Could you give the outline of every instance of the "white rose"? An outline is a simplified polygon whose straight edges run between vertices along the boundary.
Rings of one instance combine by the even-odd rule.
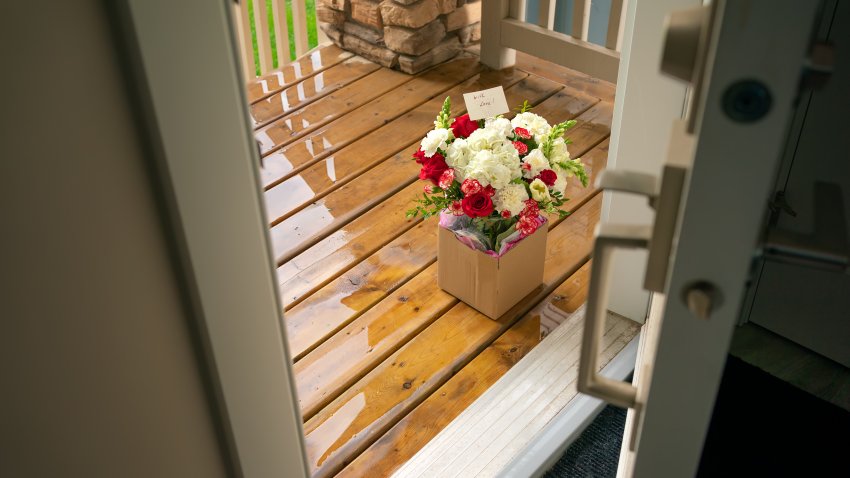
[[[476,179],[483,186],[491,185],[498,190],[506,186],[512,178],[510,169],[499,161],[490,151],[484,150],[475,153],[468,163],[466,169],[466,177]]]
[[[522,168],[523,176],[530,179],[536,177],[542,170],[551,168],[548,160],[540,149],[535,149],[525,156],[523,161],[526,166]]]
[[[466,140],[459,138],[449,144],[446,150],[446,163],[452,168],[454,168],[460,182],[465,178],[465,170],[469,161],[471,154]]]
[[[531,191],[531,195],[534,200],[539,201],[549,201],[551,197],[549,193],[548,188],[544,182],[538,178],[532,181],[529,186]]]
[[[525,207],[525,202],[529,197],[524,185],[514,184],[509,184],[496,192],[493,199],[495,209],[500,213],[505,210],[509,211],[512,216],[518,215]]]
[[[494,131],[503,138],[505,138],[512,135],[513,127],[511,123],[508,119],[501,117],[503,118],[493,118],[485,120],[485,128],[490,129]]]
[[[438,128],[428,132],[425,138],[421,142],[421,148],[425,153],[426,158],[434,155],[439,148],[445,150],[451,133],[448,129],[442,128]]]

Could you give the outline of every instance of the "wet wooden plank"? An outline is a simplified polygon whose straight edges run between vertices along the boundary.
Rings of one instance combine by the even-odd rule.
[[[450,378],[452,374],[462,368],[535,305],[577,270],[589,257],[593,234],[601,207],[601,195],[597,195],[551,231],[549,235],[543,285],[498,320],[491,320],[462,303],[456,305],[322,410],[305,424],[308,461],[314,476],[330,476],[338,471]]]
[[[379,69],[373,73],[345,86],[334,92],[316,101],[308,107],[286,115],[258,129],[254,134],[261,147],[261,154],[265,155],[295,141],[314,130],[379,97],[401,85],[414,79],[415,77],[391,69]],[[263,178],[269,176],[278,177],[283,174],[267,167],[264,160]]]
[[[382,290],[387,296],[364,312],[335,334],[295,363],[296,386],[303,416],[311,416],[412,338],[458,302],[454,297],[440,290],[437,284],[437,266],[432,265],[402,285],[394,291]],[[340,292],[349,274],[341,276],[342,284],[321,290],[315,297],[320,306],[314,308],[309,315],[305,313],[304,319],[331,322],[330,317],[345,318],[336,304],[343,297],[347,307],[355,302]],[[591,183],[604,167],[607,156],[607,141],[585,156]],[[571,198],[567,210],[575,210],[588,198],[596,193],[592,188],[585,189],[575,183],[570,183],[566,196]],[[430,230],[428,254],[417,253],[417,258],[427,264],[436,259],[436,225],[426,223],[422,225]],[[369,291],[371,300],[381,294],[374,291],[387,284],[369,279],[361,287]],[[359,266],[353,269],[355,279],[360,273]],[[412,261],[406,266],[411,268],[420,265]],[[342,353],[346,360],[339,360]],[[392,269],[396,274],[402,271]],[[313,295],[308,301],[313,302]]]
[[[422,192],[422,185],[414,181],[381,203],[371,208],[348,223],[329,233],[318,232],[306,242],[302,252],[286,262],[276,270],[286,309],[317,290],[364,258],[372,254],[392,240],[420,222],[419,218],[409,219],[398,213],[411,208],[413,198]],[[415,173],[408,162],[395,170],[408,173],[411,178]]]
[[[454,116],[465,110],[462,98],[462,93],[491,87],[502,84],[507,88],[525,78],[527,74],[514,71],[487,71],[422,104],[393,121],[365,135],[346,147],[317,162],[276,186],[266,191],[265,196],[268,221],[273,225],[282,221],[314,200],[341,186],[394,154],[419,141],[433,124],[434,118],[439,111],[446,96],[452,96],[453,112]]]
[[[379,69],[381,66],[358,57],[353,57],[338,64],[251,105],[250,112],[253,127],[258,128],[286,114],[306,106],[324,96]]]
[[[247,85],[247,94],[249,103],[254,103],[292,85],[304,80],[353,56],[350,52],[343,50],[332,44],[321,47],[289,64],[258,78]]]
[[[272,234],[276,250],[286,254],[279,259],[282,264],[278,271],[285,305],[290,306],[306,293],[320,286],[384,244],[414,225],[400,213],[410,208],[412,199],[420,194],[423,185],[415,181],[419,168],[410,158],[417,146],[412,146],[375,167],[356,179],[273,228]],[[522,81],[506,91],[508,101],[519,102],[524,99],[535,105],[556,92],[561,87],[545,80],[539,81],[532,78]],[[315,210],[328,209],[328,205],[333,205],[334,219],[329,225],[314,220],[302,222],[301,217],[311,217]],[[372,206],[373,200],[402,188],[384,201]],[[352,226],[341,227],[348,221],[352,221]],[[392,209],[383,206],[392,201]],[[334,257],[323,260],[329,254]],[[358,236],[368,233],[362,239]],[[350,198],[360,198],[357,202]]]
[[[272,190],[278,190],[274,194],[292,210],[271,228],[273,248],[279,265],[291,258],[290,251],[297,249],[302,241],[309,240],[312,235],[333,225],[346,223],[414,181],[419,173],[410,156],[418,149],[418,140],[383,160],[377,159],[375,164],[359,174],[352,173],[345,181],[340,181],[317,197],[311,195],[311,188],[296,189],[305,183],[299,174],[283,184],[295,190],[287,191],[279,186],[266,193],[267,202]],[[507,89],[506,93],[509,98],[521,96],[532,99],[552,92],[552,81],[528,78]],[[370,163],[366,151],[358,157],[357,148],[350,151],[341,151],[320,163],[333,165],[336,158],[347,159],[356,164]],[[369,147],[392,151],[396,146],[393,142],[384,141],[379,145],[374,144]],[[426,127],[420,121],[417,137],[421,137]],[[291,206],[299,201],[309,201],[298,206]],[[415,116],[420,117],[425,116],[420,112]],[[591,97],[583,97],[592,101]],[[308,233],[304,227],[310,228]]]
[[[404,464],[527,354],[569,314],[575,312],[586,300],[589,263],[586,263],[531,312],[526,315],[394,426],[339,473],[338,477],[352,478],[364,476],[389,476]]]
[[[566,85],[577,90],[599,98],[604,101],[613,103],[617,85],[585,74],[518,51],[516,59],[516,67],[522,70]]]
[[[479,73],[482,68],[475,58],[459,58],[429,70],[414,78],[402,87],[394,89],[381,97],[320,128],[303,138],[267,155],[263,160],[262,179],[264,187],[268,189],[291,177],[296,173],[391,121],[435,96]],[[365,78],[367,87],[371,82],[373,74]],[[309,111],[318,106],[318,101],[305,110]],[[330,103],[330,109],[343,107]]]
[[[350,269],[304,300],[287,311],[285,322],[292,355],[297,359],[314,348],[374,304],[436,260],[436,227],[415,227],[388,244],[388,251],[379,250],[365,261]],[[573,154],[579,156],[605,139],[609,131],[610,108],[595,105],[577,117],[579,124],[571,133]],[[594,101],[586,99],[580,100],[571,95],[559,93],[539,105],[539,111],[559,121],[572,117]],[[571,183],[567,193],[570,199],[566,207],[572,211],[594,192]],[[316,394],[303,392],[300,399],[307,416],[319,405],[310,399]],[[402,261],[396,259],[398,253],[396,249],[413,243],[422,249],[406,255]],[[317,390],[328,397],[336,387],[327,386]],[[598,170],[592,161],[588,161],[588,174],[595,174]],[[403,211],[397,211],[399,215],[403,217]]]

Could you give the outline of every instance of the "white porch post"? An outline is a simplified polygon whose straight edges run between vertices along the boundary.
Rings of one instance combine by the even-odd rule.
[[[683,116],[687,89],[681,82],[662,75],[660,69],[664,32],[663,25],[666,14],[674,10],[701,4],[700,0],[633,0],[628,3],[626,23],[620,62],[608,162],[608,168],[638,171],[658,175],[664,162],[673,121]],[[642,288],[647,254],[644,250],[616,251],[612,263],[609,310],[642,323],[646,316],[649,293]],[[645,198],[619,193],[606,193],[603,204],[602,220],[628,224],[652,224],[654,215]]]
[[[482,0],[481,37],[480,62],[494,69],[502,69],[515,65],[516,50],[503,47],[501,43],[501,21],[509,16],[511,12],[511,0]]]

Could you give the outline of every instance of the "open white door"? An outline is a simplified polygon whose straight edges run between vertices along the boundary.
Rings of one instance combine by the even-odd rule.
[[[599,225],[588,302],[579,389],[614,404],[629,408],[619,472],[620,476],[659,477],[695,476],[733,330],[738,319],[753,259],[759,248],[759,241],[792,110],[805,67],[818,2],[796,2],[792,0],[715,0],[712,5],[674,14],[669,22],[663,62],[665,71],[691,84],[693,97],[688,118],[674,127],[667,164],[661,178],[612,170],[601,178],[603,187],[647,196],[656,213],[654,226]],[[649,319],[643,329],[633,385],[596,376],[596,350],[606,308],[608,260],[613,249],[646,247],[649,251],[645,287],[655,293]]]
[[[213,378],[217,408],[236,477],[308,477],[300,410],[295,396],[291,361],[284,328],[259,178],[259,158],[251,129],[232,25],[232,0],[206,1],[126,0],[111,3],[113,20],[124,43],[120,49],[133,93],[137,96],[140,119],[149,136],[148,151],[157,164],[153,176],[180,247],[175,260],[183,271],[207,371]]]

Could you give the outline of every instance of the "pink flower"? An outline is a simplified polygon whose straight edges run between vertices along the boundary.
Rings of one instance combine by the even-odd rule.
[[[453,215],[460,216],[464,215],[464,213],[461,201],[454,201],[448,208],[449,212],[453,214]]]
[[[514,129],[514,134],[515,132],[516,136],[522,139],[531,139],[532,137],[528,130],[525,129],[520,127],[518,127]]]
[[[539,214],[539,206],[537,202],[533,199],[529,199],[525,201],[525,207],[521,213],[520,212],[521,217],[527,217],[536,218]]]
[[[470,195],[475,194],[481,191],[482,187],[480,183],[475,179],[467,178],[461,185],[461,189],[464,195]]]
[[[537,229],[539,227],[539,223],[536,217],[526,216],[521,216],[518,222],[517,221],[516,229],[520,231],[523,237],[533,234]]]
[[[455,173],[454,169],[450,168],[444,171],[440,176],[438,184],[440,188],[445,189],[449,188],[455,180]]]
[[[523,155],[527,154],[528,150],[528,146],[524,143],[520,141],[515,141],[511,143],[513,144],[513,145],[517,150],[519,155]]]
[[[523,162],[521,165],[521,167],[523,170],[530,171],[532,168],[531,164],[527,162]]]
[[[423,189],[425,193],[430,194],[431,194],[435,191],[432,190],[434,189],[432,185],[430,184],[426,184]]]

